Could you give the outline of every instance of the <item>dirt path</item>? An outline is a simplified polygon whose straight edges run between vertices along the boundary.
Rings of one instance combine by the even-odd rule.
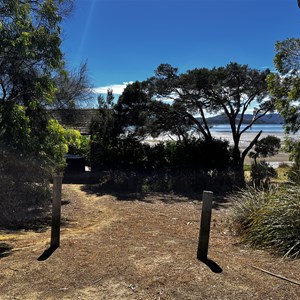
[[[227,232],[224,222],[228,209],[223,207],[214,210],[209,255],[212,262],[208,265],[196,260],[200,204],[196,201],[168,195],[152,195],[138,200],[127,195],[114,196],[93,194],[82,185],[64,185],[64,199],[62,209],[64,223],[61,233],[61,246],[47,260],[41,261],[37,260],[49,245],[50,230],[41,233],[27,232],[0,232],[0,294],[0,299],[164,299],[299,299],[300,286],[253,268],[255,266],[300,282],[300,260],[293,261],[276,258],[262,251],[255,251],[239,246],[236,239]]]

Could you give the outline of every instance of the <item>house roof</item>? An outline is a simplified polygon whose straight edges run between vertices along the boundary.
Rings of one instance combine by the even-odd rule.
[[[85,135],[89,135],[90,133],[90,129],[91,121],[96,118],[98,110],[96,109],[53,109],[49,110],[49,116],[55,119],[62,125],[66,128],[78,130],[81,134]]]

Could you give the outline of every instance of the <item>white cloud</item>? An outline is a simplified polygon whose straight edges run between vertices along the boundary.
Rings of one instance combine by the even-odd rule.
[[[113,94],[120,95],[121,95],[128,84],[132,84],[134,82],[132,81],[128,82],[123,82],[123,84],[115,84],[107,86],[99,87],[94,88],[92,89],[95,94],[106,94],[108,89],[112,89],[113,90]]]

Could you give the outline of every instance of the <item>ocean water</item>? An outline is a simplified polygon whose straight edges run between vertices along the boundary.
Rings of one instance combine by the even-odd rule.
[[[258,132],[261,130],[264,132],[279,133],[283,133],[284,131],[283,126],[279,124],[254,124],[253,126],[246,131],[249,133],[254,132],[252,133]],[[226,124],[219,124],[217,125],[213,125],[212,129],[211,127],[211,132],[231,132],[231,128],[230,125]],[[246,125],[242,125],[241,129],[244,129]]]

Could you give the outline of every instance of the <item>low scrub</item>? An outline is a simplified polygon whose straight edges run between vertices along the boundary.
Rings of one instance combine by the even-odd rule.
[[[263,160],[258,163],[256,163],[252,164],[251,169],[251,174],[252,184],[254,187],[263,188],[267,188],[269,187],[271,178],[277,178],[278,176],[277,172],[270,164]]]
[[[233,189],[235,181],[236,181],[234,173],[215,171],[205,172],[202,170],[196,171],[186,170],[167,172],[142,172],[115,170],[101,172],[99,183],[99,188],[103,190],[116,191],[137,192],[141,193],[156,192],[171,192],[181,194],[187,194],[200,193],[204,190],[210,190],[217,194],[224,194]]]
[[[0,227],[7,228],[26,228],[36,226],[48,213],[51,201],[51,193],[49,187],[49,178],[48,173],[45,168],[43,168],[41,164],[31,157],[26,157],[10,151],[10,152],[1,149],[0,154]]]
[[[232,224],[236,233],[240,234],[243,242],[257,248],[267,249],[274,253],[288,257],[300,258],[300,186],[290,185],[283,185],[278,187],[272,186],[267,190],[261,190],[249,187],[230,196],[230,198],[233,203]]]
[[[97,140],[92,143],[92,169],[99,171],[112,169],[116,170],[121,169],[129,171],[157,172],[174,171],[185,169],[193,171],[202,170],[206,172],[212,170],[225,171],[229,170],[230,164],[230,153],[228,141],[216,140],[209,142],[199,139],[192,139],[185,141],[171,141],[151,146],[136,139],[131,137],[119,138],[108,140]]]

